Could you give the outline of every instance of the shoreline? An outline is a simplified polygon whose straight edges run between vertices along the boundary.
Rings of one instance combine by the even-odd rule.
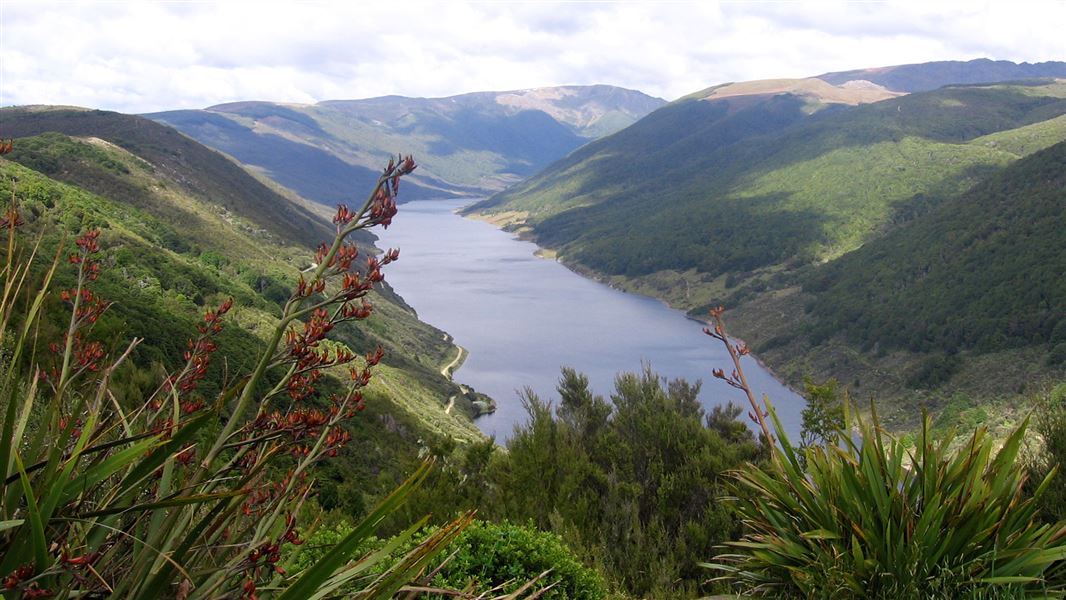
[[[508,219],[509,215],[502,218],[479,213],[467,214],[456,212],[461,217],[488,223],[501,230],[512,234],[516,239],[533,243],[537,248],[532,254],[538,258],[555,261],[577,275],[623,293],[637,295],[657,301],[667,308],[681,313],[685,318],[700,324],[705,327],[713,325],[710,321],[694,316],[670,303],[663,298],[629,290],[613,285],[606,277],[587,268],[560,258],[556,250],[539,246],[530,228],[522,222],[516,222]],[[780,376],[760,358],[753,351],[746,355],[751,358],[776,381],[791,392],[802,398],[802,394]],[[746,341],[740,337],[730,334],[730,339],[746,345]],[[507,229],[508,225],[519,225],[515,230]]]
[[[451,381],[455,372],[462,366],[469,354],[469,352],[463,347],[455,343],[449,334],[447,334],[450,341],[458,351],[456,357],[450,362],[441,368],[440,374]]]

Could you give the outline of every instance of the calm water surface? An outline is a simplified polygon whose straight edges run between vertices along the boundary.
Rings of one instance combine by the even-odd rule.
[[[617,372],[641,370],[643,362],[665,377],[705,381],[699,398],[706,408],[732,401],[747,407],[743,393],[711,377],[711,368],[732,369],[721,343],[703,334],[701,325],[652,298],[622,292],[577,275],[558,262],[534,257],[535,244],[517,239],[487,223],[463,218],[453,212],[470,200],[439,200],[404,203],[392,226],[380,234],[380,247],[401,247],[401,259],[387,269],[387,280],[417,311],[421,319],[450,333],[470,354],[453,378],[497,400],[497,411],[476,421],[481,430],[502,440],[509,437],[515,425],[527,420],[517,392],[528,386],[545,399],[557,399],[555,388],[562,366],[570,366],[587,375],[594,391],[608,398]],[[802,399],[775,379],[748,356],[743,365],[755,394],[770,396],[790,434],[799,430]]]

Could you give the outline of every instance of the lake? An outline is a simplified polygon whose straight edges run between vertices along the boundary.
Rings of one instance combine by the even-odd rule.
[[[733,369],[722,343],[702,333],[702,325],[655,299],[623,292],[581,276],[556,261],[533,256],[538,247],[484,222],[464,218],[454,213],[471,200],[437,200],[404,203],[389,230],[377,230],[382,248],[401,248],[400,260],[387,269],[386,280],[417,311],[421,319],[450,333],[470,354],[453,378],[497,400],[497,411],[474,421],[482,431],[502,441],[527,418],[518,393],[528,386],[545,399],[557,400],[555,389],[562,366],[570,366],[588,376],[593,391],[609,398],[617,372],[641,370],[644,363],[664,377],[704,381],[699,400],[706,408],[732,401],[748,409],[743,393],[710,376],[712,368]],[[803,400],[748,356],[742,362],[754,393],[771,397],[790,435],[798,433]]]

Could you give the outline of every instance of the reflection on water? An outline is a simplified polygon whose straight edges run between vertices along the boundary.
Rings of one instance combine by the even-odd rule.
[[[519,240],[489,224],[460,217],[453,212],[467,201],[415,201],[402,205],[394,224],[380,234],[382,247],[401,247],[401,259],[389,268],[386,279],[418,313],[420,318],[454,335],[455,342],[469,350],[469,358],[454,375],[455,379],[497,399],[498,411],[475,421],[483,431],[500,439],[509,437],[514,425],[527,419],[517,392],[528,386],[546,399],[556,398],[555,387],[562,366],[570,366],[587,375],[595,392],[608,396],[619,371],[639,371],[645,362],[664,377],[706,381],[699,397],[706,407],[730,401],[747,404],[741,392],[711,378],[711,368],[732,368],[721,344],[702,333],[702,326],[654,299],[621,292],[575,274],[557,262],[534,257],[535,244]],[[753,360],[745,358],[745,370],[756,395],[767,394],[774,402],[787,429],[793,434],[798,431],[803,400],[774,379]]]

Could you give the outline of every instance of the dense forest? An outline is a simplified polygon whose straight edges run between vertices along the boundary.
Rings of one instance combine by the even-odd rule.
[[[1066,243],[1066,141],[1018,161],[962,195],[943,202],[911,226],[897,230],[845,256],[809,278],[803,289],[812,294],[810,336],[811,344],[839,332],[861,347],[901,348],[914,352],[941,352],[949,356],[963,350],[987,352],[1032,345],[1047,345],[1049,360],[1059,364],[1066,359]]]
[[[571,369],[563,369],[556,399],[542,399],[528,391],[524,399],[530,422],[516,429],[501,451],[490,444],[470,447],[466,454],[445,463],[436,479],[431,479],[414,505],[416,514],[422,502],[444,516],[473,507],[484,517],[528,524],[557,533],[589,563],[605,574],[618,592],[657,598],[695,597],[708,575],[697,564],[714,553],[716,547],[739,532],[739,525],[721,496],[727,495],[727,472],[763,455],[748,427],[737,420],[741,410],[721,407],[706,415],[696,398],[700,386],[680,380],[667,381],[650,371],[620,374],[609,400],[590,393],[587,378]]]

